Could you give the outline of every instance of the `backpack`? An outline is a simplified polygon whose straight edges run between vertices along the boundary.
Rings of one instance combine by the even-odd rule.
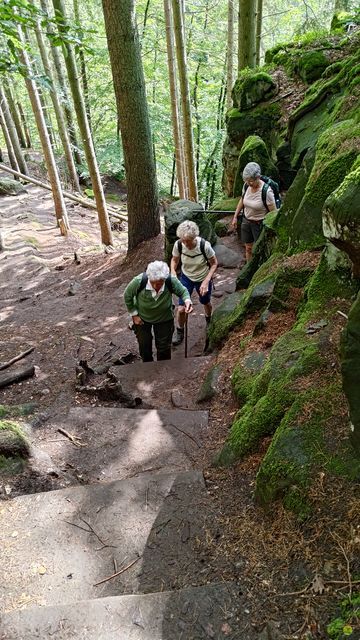
[[[200,238],[200,250],[205,260],[208,267],[210,267],[210,264],[207,256],[205,250],[205,240],[204,238]],[[182,250],[182,244],[180,240],[177,240],[176,246],[179,253],[179,257],[181,258]],[[197,257],[195,256],[188,256],[191,257]]]
[[[142,275],[142,278],[137,291],[137,295],[145,288],[148,281],[148,277],[145,271]],[[165,286],[172,295],[174,293],[173,288],[171,276],[170,274],[165,280]]]
[[[264,183],[261,194],[263,203],[267,211],[269,211],[266,200],[269,187],[273,190],[275,200],[276,208],[279,209],[281,205],[281,200],[278,183],[271,178],[270,177],[261,175],[260,178]],[[245,182],[243,189],[242,197],[244,196],[248,186]]]

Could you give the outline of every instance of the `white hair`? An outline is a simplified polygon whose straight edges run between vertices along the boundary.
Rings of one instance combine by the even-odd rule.
[[[244,168],[242,176],[244,180],[251,179],[256,179],[260,177],[261,173],[261,169],[258,163],[254,162],[249,162],[251,163],[246,164],[245,168]]]
[[[199,234],[199,229],[198,225],[194,222],[189,220],[186,220],[180,224],[177,228],[176,233],[177,237],[181,239],[187,238],[191,238],[195,239]]]
[[[147,275],[149,280],[152,281],[161,280],[165,280],[169,275],[170,271],[168,265],[162,261],[157,260],[148,264],[146,271],[146,275]]]

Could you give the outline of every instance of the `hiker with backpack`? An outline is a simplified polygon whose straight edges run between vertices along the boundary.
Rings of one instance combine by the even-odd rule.
[[[148,264],[146,272],[138,275],[130,281],[124,292],[124,298],[126,306],[132,318],[132,326],[138,342],[140,355],[144,363],[153,361],[152,344],[154,334],[158,361],[171,359],[171,344],[174,327],[172,296],[174,294],[184,299],[184,313],[192,313],[192,307],[190,295],[187,290],[179,281],[176,276],[172,278],[168,265],[162,261],[155,261]]]
[[[239,219],[241,224],[241,240],[245,245],[245,257],[247,262],[251,259],[253,243],[258,239],[263,225],[263,221],[267,213],[277,209],[280,205],[278,186],[273,180],[265,176],[262,176],[260,166],[254,162],[250,162],[245,167],[242,174],[244,182],[242,193],[231,223],[231,228],[236,229]]]
[[[181,283],[185,286],[190,296],[194,289],[198,292],[200,303],[204,306],[205,318],[207,325],[210,321],[212,312],[211,298],[212,286],[212,279],[218,265],[218,262],[211,244],[203,238],[199,237],[199,227],[192,221],[186,220],[177,227],[176,235],[179,239],[174,244],[172,252],[171,267],[171,273],[175,276],[181,260],[181,273],[179,279]],[[183,297],[181,295],[178,305],[176,330],[173,337],[172,343],[175,347],[183,342],[186,317],[186,308]]]

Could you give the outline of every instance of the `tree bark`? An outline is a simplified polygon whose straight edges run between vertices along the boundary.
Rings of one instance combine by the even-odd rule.
[[[10,165],[15,171],[19,171],[19,170],[15,154],[13,149],[11,140],[2,111],[0,105],[0,124],[3,134],[7,150]]]
[[[239,34],[238,49],[238,72],[247,67],[251,68],[255,68],[256,45],[255,41],[256,25],[256,0],[239,0],[239,13],[238,30]]]
[[[186,198],[185,184],[186,180],[185,176],[184,155],[184,150],[182,145],[181,124],[179,110],[179,99],[177,87],[176,69],[174,49],[174,40],[172,26],[172,19],[171,4],[170,0],[164,0],[164,9],[166,30],[167,52],[167,56],[169,77],[172,124],[175,151],[176,171],[180,199]]]
[[[234,0],[228,0],[228,21],[227,44],[227,72],[226,95],[226,105],[227,109],[231,108],[233,104],[232,99],[232,90],[234,82],[234,25],[235,19],[234,4]]]
[[[75,190],[80,191],[79,181],[71,149],[70,142],[59,97],[55,88],[53,75],[48,56],[45,42],[40,27],[39,21],[36,22],[35,29],[35,33],[45,73],[50,83],[50,94],[53,105],[58,126],[59,133],[64,153],[69,175],[70,181]]]
[[[135,14],[135,0],[103,0],[104,17],[114,85],[124,156],[128,194],[128,231],[129,237],[128,248],[132,249],[144,240],[158,235],[160,231],[160,222],[156,176],[151,134],[145,90],[145,86]]]
[[[15,382],[19,382],[23,380],[33,376],[35,373],[35,367],[32,365],[27,365],[21,369],[17,369],[12,372],[8,373],[0,374],[0,388],[7,386]]]
[[[32,145],[31,146],[31,141],[30,134],[27,122],[22,106],[20,102],[17,102],[17,105],[19,112],[25,135],[26,143],[26,148],[30,149]]]
[[[0,100],[1,108],[13,149],[19,169],[22,173],[27,174],[28,172],[27,165],[23,155],[19,140],[14,122],[11,116],[10,110],[6,98],[5,93],[2,87],[0,87]]]
[[[263,4],[263,0],[257,0],[256,26],[256,66],[260,66],[261,47],[262,25]]]
[[[190,200],[197,201],[198,197],[194,157],[194,146],[192,124],[190,96],[187,69],[186,55],[184,37],[183,15],[180,4],[178,0],[172,0],[176,49],[176,53],[179,75],[180,90],[183,119],[183,128],[186,168],[187,166],[188,196]]]
[[[79,51],[79,57],[81,76],[83,91],[85,107],[90,131],[92,136],[92,126],[90,105],[89,94],[89,89],[87,72],[86,67],[85,57],[84,50],[80,44]],[[79,6],[79,0],[73,0],[74,12],[74,17],[77,24],[81,27],[80,15]]]
[[[52,148],[50,142],[48,131],[46,126],[36,85],[33,79],[33,75],[25,44],[25,39],[19,27],[19,37],[24,46],[22,50],[19,50],[19,57],[26,70],[26,74],[25,81],[36,122],[41,143],[46,166],[52,190],[56,217],[62,234],[66,234],[69,225],[65,202],[63,196],[59,177]]]
[[[76,133],[71,102],[65,78],[59,53],[59,47],[50,44],[51,51],[57,78],[61,93],[61,102],[64,110],[69,136],[73,149],[73,155],[77,165],[82,165],[82,159],[79,148],[79,144]],[[42,10],[49,19],[50,15],[47,0],[40,0]],[[49,21],[47,21],[47,35],[50,36],[55,33],[54,29]]]
[[[23,130],[22,129],[20,118],[14,97],[13,96],[12,91],[7,78],[4,76],[3,80],[5,93],[9,107],[12,118],[16,129],[20,145],[22,148],[26,148],[26,142]]]
[[[83,97],[80,88],[77,68],[74,53],[70,45],[66,42],[64,46],[65,61],[76,114],[79,128],[81,134],[88,167],[98,213],[102,242],[106,245],[112,245],[112,234],[101,181],[88,122]],[[53,0],[53,4],[57,20],[59,32],[66,35],[67,29],[67,25],[64,0]]]

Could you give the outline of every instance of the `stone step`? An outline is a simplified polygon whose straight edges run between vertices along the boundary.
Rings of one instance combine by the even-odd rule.
[[[184,348],[183,344],[174,349],[174,354],[180,353],[181,357],[167,361],[151,362],[147,363],[137,362],[132,364],[112,367],[111,371],[115,373],[123,386],[124,390],[136,396],[141,397],[143,401],[157,407],[174,407],[174,398],[176,393],[176,406],[183,409],[196,408],[196,398],[197,394],[212,360],[212,356],[205,356],[184,358]]]
[[[246,640],[257,636],[239,628],[239,621],[245,606],[239,590],[233,583],[224,583],[185,589],[180,591],[104,598],[67,605],[27,609],[9,613],[3,616],[0,623],[0,640],[167,640],[199,640],[213,638],[217,640]]]
[[[142,473],[158,471],[165,472],[184,470],[193,468],[196,455],[200,453],[200,437],[204,436],[208,423],[208,411],[164,410],[124,409],[109,407],[74,407],[63,420],[47,423],[37,431],[34,443],[51,456],[53,462],[59,469],[68,470],[69,477],[79,478],[82,482],[96,482],[127,478]],[[60,428],[79,438],[78,443],[85,446],[75,446],[71,440],[56,431]]]
[[[76,487],[18,497],[0,504],[0,605],[3,612],[19,608],[65,604],[84,600],[133,593],[145,593],[182,588],[190,583],[201,584],[208,578],[208,569],[201,552],[205,548],[206,524],[211,512],[210,498],[205,488],[202,472],[191,471],[174,474],[149,475],[111,483]],[[117,577],[95,586],[99,582],[125,567],[129,567]]]

